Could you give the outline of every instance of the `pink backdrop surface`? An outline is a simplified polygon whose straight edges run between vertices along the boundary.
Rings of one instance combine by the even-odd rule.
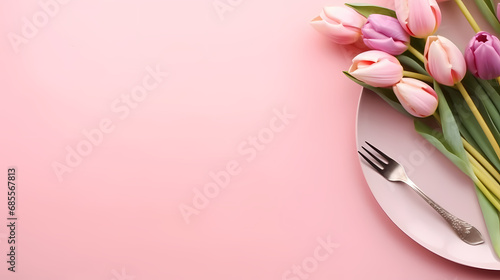
[[[308,23],[326,5],[342,5],[342,0],[320,1],[207,0],[203,1],[55,0],[4,1],[0,5],[0,51],[1,131],[0,176],[5,182],[0,194],[0,280],[43,280],[260,279],[438,279],[443,280],[498,279],[500,273],[472,268],[453,263],[426,250],[409,238],[392,223],[374,199],[362,175],[355,142],[356,111],[361,88],[344,77],[341,71],[348,68],[353,52],[332,44],[313,30]],[[16,272],[8,271],[9,239],[7,193],[7,170],[16,167]]]

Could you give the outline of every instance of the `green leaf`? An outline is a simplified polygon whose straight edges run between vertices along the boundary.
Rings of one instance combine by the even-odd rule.
[[[404,54],[397,56],[397,58],[400,62],[402,64],[409,67],[417,72],[421,74],[428,75],[428,74],[424,67],[416,60]]]
[[[496,4],[495,5],[494,1],[490,0],[483,0],[483,1],[488,8],[489,8],[491,12],[495,14],[495,10]]]
[[[500,219],[499,214],[497,210],[488,200],[483,193],[479,190],[476,185],[476,192],[478,200],[488,232],[489,236],[490,236],[491,242],[497,255],[500,255]]]
[[[487,157],[481,152],[479,145],[476,143],[474,139],[463,125],[457,115],[454,113],[456,121],[463,138],[475,149],[485,158]]]
[[[476,106],[481,115],[482,115],[485,122],[489,128],[494,137],[498,144],[499,141],[500,143],[500,134],[495,123],[493,122],[498,121],[496,122],[500,121],[498,118],[499,118],[498,113],[492,104],[488,102],[484,102],[482,99],[479,103],[478,101]],[[491,114],[497,112],[495,116],[490,114],[490,110],[491,110]],[[489,107],[494,109],[490,109],[486,108]]]
[[[499,112],[500,110],[500,96],[497,90],[498,89],[495,89],[493,85],[487,81],[482,79],[476,79],[476,80],[481,86],[489,97]],[[496,83],[496,81],[493,82]]]
[[[438,104],[438,109],[441,120],[441,124],[445,140],[449,145],[452,152],[461,159],[467,163],[469,162],[467,156],[465,149],[463,146],[462,139],[459,129],[454,116],[443,93],[439,84],[434,80],[434,89],[438,96],[439,103]],[[472,168],[469,164],[465,173],[467,174],[473,174]]]
[[[384,88],[374,87],[367,84],[357,79],[351,75],[346,71],[343,71],[344,74],[353,81],[362,86],[376,93],[377,94],[385,101],[395,109],[401,113],[408,116],[411,116],[402,106],[391,88]]]
[[[482,8],[487,8],[494,14],[495,14],[496,4],[493,0],[476,0],[478,1],[482,1],[481,5],[486,6],[484,7]],[[477,5],[478,5],[477,1],[476,4]]]
[[[499,80],[493,79],[491,80],[485,80],[486,82],[498,92],[500,92],[500,85],[498,81]]]
[[[500,171],[500,162],[487,138],[473,114],[464,100],[458,92],[453,92],[457,90],[450,89],[451,92],[449,96],[453,102],[453,109],[457,114],[463,126],[478,145],[479,149],[496,169]]]
[[[468,92],[473,93],[470,97],[477,97],[478,102],[476,102],[478,109],[480,112],[495,138],[497,142],[500,142],[500,134],[498,130],[500,127],[500,115],[499,111],[495,105],[490,98],[490,95],[486,93],[482,85],[488,87],[489,85],[486,81],[482,80],[476,78],[469,73],[463,80],[464,86],[467,88]],[[492,95],[492,97],[499,97],[497,93]],[[493,90],[493,88],[489,88]]]
[[[470,177],[473,181],[477,179],[470,166],[469,161],[465,161],[455,154],[450,147],[442,133],[427,126],[423,121],[419,119],[415,119],[414,122],[415,130],[430,143],[435,147],[445,156],[461,170],[465,174]]]
[[[360,14],[366,17],[367,17],[372,14],[380,14],[390,16],[396,18],[396,14],[393,10],[386,8],[383,7],[366,4],[358,4],[346,3],[345,5],[349,6],[355,10]]]
[[[483,15],[484,17],[493,28],[497,34],[500,34],[500,24],[496,16],[494,11],[492,11],[486,2],[482,0],[475,0],[476,5]]]

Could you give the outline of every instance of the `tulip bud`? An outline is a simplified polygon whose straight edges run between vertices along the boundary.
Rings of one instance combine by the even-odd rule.
[[[339,6],[337,7],[324,7],[319,16],[311,21],[311,25],[318,31],[329,38],[337,44],[353,44],[361,38],[361,29],[367,19],[351,8],[344,6]]]
[[[447,38],[440,36],[429,36],[426,42],[424,53],[425,61],[425,67],[428,73],[438,82],[444,85],[452,86],[461,81],[465,75],[467,70],[465,60],[461,52],[455,44]]]
[[[416,117],[427,117],[431,115],[436,111],[438,104],[438,97],[433,88],[424,82],[411,78],[402,78],[400,82],[393,86],[393,91],[400,102],[407,112]]]
[[[500,40],[496,37],[484,31],[480,31],[471,39],[465,51],[464,55],[469,71],[477,77],[487,80],[497,78],[500,74]]]
[[[369,85],[376,87],[387,87],[392,86],[400,81],[403,75],[403,68],[397,58],[384,52],[376,50],[371,50],[362,53],[353,58],[352,63],[348,73],[357,79]]]
[[[407,49],[410,38],[409,34],[403,29],[397,19],[389,16],[378,14],[371,14],[368,18],[366,23],[361,30],[362,32],[363,41],[368,48],[383,51],[393,55],[398,55],[403,53]]]
[[[441,21],[441,12],[439,6],[435,0],[395,0],[395,10],[399,21],[404,30],[414,37],[424,38],[433,34],[439,28]]]

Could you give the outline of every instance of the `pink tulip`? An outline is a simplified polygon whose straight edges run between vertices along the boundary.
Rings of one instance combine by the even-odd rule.
[[[407,112],[416,117],[427,117],[431,115],[436,111],[438,104],[438,97],[433,88],[424,82],[411,78],[402,78],[400,82],[393,86],[393,91],[400,102]]]
[[[338,6],[336,7],[324,7],[319,16],[311,21],[311,25],[318,31],[329,38],[337,44],[353,44],[361,38],[361,30],[367,19],[351,8],[344,6]]]
[[[424,38],[433,34],[439,28],[441,21],[441,12],[439,6],[435,0],[395,0],[395,10],[399,21],[403,28],[413,37]]]
[[[397,19],[389,16],[378,14],[371,14],[367,19],[366,23],[361,30],[362,30],[362,38],[365,45],[372,49],[384,51],[395,56],[401,54],[407,50],[410,39],[409,35],[401,26]]]
[[[455,44],[447,38],[440,36],[430,36],[427,40],[424,52],[426,70],[436,81],[444,85],[452,86],[461,81],[465,75],[467,70],[465,60],[461,52]]]
[[[388,87],[392,86],[400,81],[403,75],[403,68],[397,58],[387,53],[376,50],[371,50],[362,53],[353,58],[351,67],[348,72],[357,79],[369,85],[376,87]]]

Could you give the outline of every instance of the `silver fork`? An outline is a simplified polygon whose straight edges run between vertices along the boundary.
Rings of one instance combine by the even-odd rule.
[[[374,154],[362,146],[362,149],[372,157],[376,162],[376,163],[359,151],[358,152],[374,169],[389,181],[402,182],[408,185],[416,192],[435,210],[439,213],[450,226],[462,241],[472,245],[476,245],[484,243],[481,233],[474,227],[468,223],[458,218],[450,213],[435,202],[430,198],[414,183],[408,177],[403,166],[369,143],[364,142],[369,146],[379,155]]]

